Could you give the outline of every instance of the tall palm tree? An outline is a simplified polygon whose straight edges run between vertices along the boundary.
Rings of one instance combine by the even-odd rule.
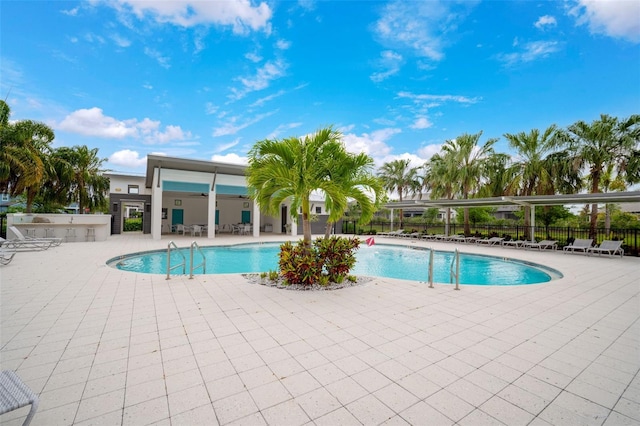
[[[302,138],[292,137],[280,140],[266,140],[258,141],[249,152],[249,165],[247,169],[247,181],[250,195],[266,214],[277,215],[281,204],[286,200],[290,200],[292,217],[302,210],[303,242],[306,247],[311,247],[311,226],[310,195],[314,190],[324,193],[331,209],[330,218],[342,213],[348,197],[354,197],[356,191],[347,194],[344,186],[345,176],[365,182],[366,169],[371,166],[369,160],[363,161],[364,157],[358,160],[348,155],[341,141],[340,133],[328,127]],[[350,161],[350,166],[359,168],[348,174],[341,169],[343,161]],[[336,179],[332,179],[332,170],[337,170]]]
[[[9,122],[10,108],[4,101],[0,101],[0,189],[7,191],[12,195],[26,194],[26,212],[31,213],[33,202],[47,174],[48,158],[50,151],[50,145],[55,136],[53,130],[43,123],[31,120],[21,120],[14,123]]]
[[[564,140],[556,125],[551,125],[541,134],[538,129],[533,129],[528,133],[522,132],[515,134],[508,133],[504,135],[508,141],[511,148],[517,150],[513,165],[515,174],[511,189],[512,192],[522,196],[539,195],[549,195],[554,193],[556,180],[549,165],[554,159],[553,155],[559,152],[564,145]],[[531,238],[530,207],[525,205],[524,225],[526,238]]]
[[[589,124],[583,121],[578,121],[567,128],[572,139],[576,165],[580,168],[588,168],[587,180],[590,184],[589,193],[601,193],[603,176],[609,166],[613,166],[617,173],[622,175],[627,172],[626,168],[629,164],[628,160],[632,152],[637,151],[640,143],[640,114],[635,114],[623,120],[603,114],[598,119]],[[591,207],[590,230],[590,237],[595,239],[597,222],[598,206],[596,202]]]
[[[444,152],[433,155],[429,161],[423,166],[425,178],[428,181],[431,188],[430,198],[435,199],[440,198],[453,199],[456,194],[456,188],[454,188],[457,171],[457,168],[453,156]],[[449,236],[449,225],[451,222],[451,208],[447,206],[446,213],[446,221],[445,234]]]
[[[449,157],[455,170],[455,181],[458,186],[458,191],[461,195],[463,199],[467,199],[480,188],[485,163],[490,155],[493,154],[493,145],[498,141],[495,138],[487,140],[484,144],[479,145],[479,140],[482,134],[482,130],[479,133],[470,135],[465,133],[455,139],[446,141],[442,148],[445,157]],[[469,207],[464,207],[464,234],[470,235]]]
[[[512,183],[515,178],[515,170],[511,165],[511,158],[508,154],[500,153],[495,153],[487,157],[483,170],[484,181],[477,194],[482,197],[498,197],[506,195],[511,195],[512,187]]]
[[[325,238],[329,238],[333,224],[339,220],[347,209],[349,202],[355,202],[359,207],[359,215],[357,223],[362,224],[368,223],[371,219],[381,201],[383,189],[381,180],[372,174],[374,160],[364,153],[353,154],[343,151],[341,158],[333,159],[329,168],[330,180],[339,186],[341,190],[334,192],[339,196],[337,200],[325,193],[326,204],[329,214],[325,230]]]
[[[92,210],[106,206],[106,195],[109,189],[109,179],[103,175],[107,170],[103,169],[102,165],[106,159],[98,158],[98,148],[90,149],[84,146],[60,147],[54,151],[55,163],[58,164],[60,187],[65,188],[68,195],[67,202],[77,202],[80,214],[84,213],[86,209]]]
[[[383,164],[379,171],[378,175],[382,181],[385,190],[398,193],[399,201],[402,202],[404,197],[409,195],[414,196],[421,191],[422,186],[418,174],[418,168],[414,167],[410,167],[410,159],[398,159]],[[400,228],[402,228],[403,218],[403,211],[399,208],[400,224]]]

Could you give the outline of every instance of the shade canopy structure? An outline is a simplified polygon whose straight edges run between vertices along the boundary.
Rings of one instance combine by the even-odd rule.
[[[390,209],[425,208],[454,208],[477,207],[493,207],[514,205],[523,206],[539,206],[562,205],[585,204],[635,203],[640,202],[640,191],[628,191],[622,192],[556,195],[514,196],[508,196],[481,198],[459,199],[413,200],[409,201],[385,203],[384,207]],[[535,209],[531,209],[531,223],[533,228],[535,228]],[[531,232],[532,239],[536,232]]]

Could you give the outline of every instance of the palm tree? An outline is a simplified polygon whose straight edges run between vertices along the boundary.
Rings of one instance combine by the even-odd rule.
[[[98,157],[98,148],[90,149],[85,145],[72,147],[60,147],[54,151],[55,162],[58,166],[59,176],[59,192],[61,187],[68,194],[66,202],[78,202],[79,213],[83,214],[86,208],[90,210],[104,207],[106,203],[106,195],[109,189],[109,179],[103,175],[106,170],[101,167],[105,160]]]
[[[535,195],[549,195],[554,193],[557,180],[548,164],[559,164],[554,159],[553,155],[559,152],[564,142],[562,134],[555,125],[550,125],[541,135],[539,129],[533,129],[528,133],[522,132],[515,134],[508,133],[504,135],[512,149],[513,147],[517,152],[514,164],[515,177],[511,187],[511,192],[524,196]],[[524,224],[526,237],[531,238],[530,206],[525,206]]]
[[[311,247],[311,228],[310,195],[314,190],[324,193],[331,209],[330,215],[331,219],[343,213],[347,198],[357,196],[357,190],[347,193],[344,182],[350,180],[365,183],[366,170],[370,165],[370,160],[358,157],[352,157],[347,153],[340,139],[340,133],[329,127],[303,138],[293,137],[280,140],[266,140],[258,141],[249,152],[249,165],[247,169],[247,180],[250,197],[257,202],[263,212],[270,215],[277,215],[281,204],[286,200],[290,200],[292,218],[301,210],[303,226],[303,242],[306,247]],[[342,169],[344,160],[352,167],[359,167],[348,173]],[[336,179],[331,173],[336,169]]]
[[[613,166],[617,173],[622,175],[626,173],[631,153],[638,150],[640,142],[640,114],[636,114],[622,120],[603,114],[598,119],[589,124],[583,121],[578,121],[567,128],[572,139],[575,164],[580,168],[588,168],[587,180],[590,184],[589,193],[601,193],[603,176],[609,166]],[[598,206],[595,202],[591,208],[590,229],[590,237],[595,239],[597,222]],[[633,176],[634,171],[628,175]]]
[[[47,174],[47,161],[51,143],[55,137],[52,129],[43,123],[31,120],[21,120],[14,123],[9,123],[10,108],[4,101],[0,101],[0,188],[14,195],[25,193],[26,197],[26,212],[31,213],[33,202]]]
[[[443,153],[439,153],[432,156],[430,160],[423,165],[425,180],[429,182],[431,189],[430,198],[435,199],[440,198],[453,199],[456,194],[454,186],[456,177],[457,169],[452,155]],[[447,206],[446,213],[445,235],[449,235],[449,225],[451,222],[451,208]]]
[[[515,178],[515,170],[511,165],[511,158],[508,154],[500,153],[495,153],[487,157],[484,167],[484,170],[482,174],[485,179],[477,194],[482,197],[498,197],[506,195],[511,195],[512,183]]]
[[[414,167],[410,167],[410,159],[398,159],[383,164],[378,174],[385,190],[398,193],[399,201],[402,202],[404,196],[410,195],[414,196],[421,191],[422,186],[418,174],[418,168]],[[400,224],[400,228],[402,228],[403,216],[403,211],[399,208]]]
[[[330,180],[339,186],[340,190],[335,192],[340,198],[334,199],[325,193],[326,204],[329,214],[325,230],[325,238],[329,238],[333,224],[339,220],[347,209],[349,202],[356,202],[359,208],[358,224],[369,223],[381,200],[383,190],[381,181],[371,173],[374,165],[374,160],[364,153],[352,154],[345,151],[341,158],[333,159],[329,169]]]
[[[455,139],[446,141],[442,148],[445,157],[449,157],[455,171],[454,176],[454,181],[458,188],[457,192],[461,194],[463,199],[467,199],[475,192],[479,189],[486,160],[493,152],[493,146],[498,139],[489,139],[481,147],[478,143],[483,131],[472,135],[466,133],[460,136]],[[469,207],[464,207],[464,231],[465,235],[470,235]]]

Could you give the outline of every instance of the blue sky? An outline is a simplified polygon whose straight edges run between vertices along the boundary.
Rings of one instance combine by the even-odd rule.
[[[342,131],[348,151],[369,153],[378,165],[397,158],[410,158],[416,166],[428,159],[447,140],[462,134],[483,131],[482,141],[498,137],[497,151],[510,152],[502,135],[556,124],[564,127],[578,120],[592,121],[604,113],[622,118],[640,112],[640,1],[463,1],[387,2],[365,1],[249,1],[74,1],[3,1],[0,6],[0,94],[12,107],[12,119],[35,119],[49,124],[56,132],[55,146],[85,145],[98,148],[106,169],[124,172],[144,172],[146,154],[154,154],[237,163],[245,161],[248,149],[259,139],[305,135],[329,124]]]

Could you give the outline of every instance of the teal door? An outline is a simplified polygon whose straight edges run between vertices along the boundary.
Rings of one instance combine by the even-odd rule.
[[[178,224],[184,224],[183,220],[183,209],[172,209],[172,226],[174,226]]]
[[[251,223],[251,218],[250,211],[242,211],[241,214],[241,223]]]
[[[219,212],[220,214],[219,210],[216,210],[215,213],[215,225],[219,225]]]

